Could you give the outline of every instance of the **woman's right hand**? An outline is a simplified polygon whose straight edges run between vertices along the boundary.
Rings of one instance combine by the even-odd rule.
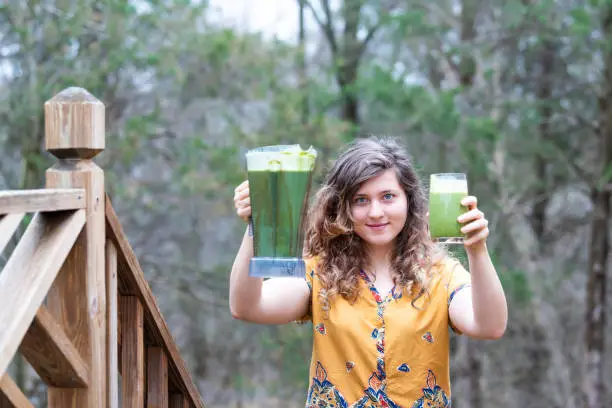
[[[234,201],[234,207],[235,205],[237,215],[246,222],[248,222],[252,212],[251,211],[248,180],[245,180],[239,185],[235,188]]]

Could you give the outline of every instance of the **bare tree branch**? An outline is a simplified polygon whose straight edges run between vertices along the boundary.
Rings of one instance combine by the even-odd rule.
[[[382,27],[383,23],[383,22],[379,20],[379,22],[370,28],[360,46],[358,52],[358,59],[362,56],[366,49],[369,43],[375,35],[378,30]]]
[[[418,8],[420,8],[434,16],[437,17],[451,29],[460,30],[460,24],[458,20],[453,15],[448,13],[438,5],[436,3],[426,0],[422,3],[415,6]]]
[[[305,0],[304,4],[311,12],[315,20],[325,34],[326,37],[329,42],[333,55],[337,55],[338,49],[336,37],[333,27],[332,20],[331,12],[328,0],[321,0],[325,15],[325,22],[319,15],[314,8],[309,0]]]
[[[377,23],[370,27],[361,45],[359,52],[359,56],[361,56],[367,47],[369,43],[380,29],[383,27],[385,20],[390,14],[395,9],[400,6],[401,2],[397,0],[386,6],[386,10],[381,10]]]

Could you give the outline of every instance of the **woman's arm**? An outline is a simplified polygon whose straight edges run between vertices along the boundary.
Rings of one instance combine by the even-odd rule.
[[[452,324],[461,332],[471,337],[482,339],[497,339],[503,336],[506,329],[508,315],[507,304],[504,291],[494,266],[490,258],[486,244],[486,239],[489,234],[488,222],[481,211],[477,209],[477,199],[473,197],[467,197],[461,202],[471,210],[459,217],[459,222],[465,224],[461,229],[466,235],[464,243],[468,257],[471,280],[471,287],[459,291],[453,298],[449,307],[449,313]]]
[[[246,230],[241,245],[233,264],[230,276],[229,295],[230,309],[233,317],[254,323],[269,324],[278,324],[287,323],[298,319],[306,314],[308,310],[310,297],[310,290],[305,280],[297,278],[273,278],[265,281],[261,278],[249,276],[249,263],[253,255],[253,240]],[[251,214],[248,185],[246,181],[236,188],[234,201],[238,216],[247,221]]]

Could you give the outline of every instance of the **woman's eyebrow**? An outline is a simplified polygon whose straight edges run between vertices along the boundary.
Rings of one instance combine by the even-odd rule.
[[[380,195],[390,193],[394,193],[398,191],[395,189],[384,189],[386,190],[382,190],[374,194],[376,195]],[[364,193],[356,193],[354,197],[367,196],[370,194]]]

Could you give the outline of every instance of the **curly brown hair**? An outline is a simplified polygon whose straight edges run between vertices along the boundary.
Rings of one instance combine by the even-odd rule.
[[[363,183],[389,169],[394,169],[407,197],[408,211],[406,222],[396,239],[396,244],[392,257],[392,276],[396,287],[411,293],[416,291],[412,304],[427,291],[428,283],[433,273],[446,257],[446,253],[434,245],[428,233],[426,196],[421,182],[406,151],[395,139],[372,136],[367,138],[360,138],[349,144],[330,169],[322,186],[315,196],[308,215],[308,225],[305,237],[304,256],[318,258],[317,275],[323,286],[319,294],[324,311],[329,312],[331,299],[338,294],[350,301],[357,300],[359,285],[359,271],[367,266],[365,243],[354,231],[351,213],[351,200]]]

